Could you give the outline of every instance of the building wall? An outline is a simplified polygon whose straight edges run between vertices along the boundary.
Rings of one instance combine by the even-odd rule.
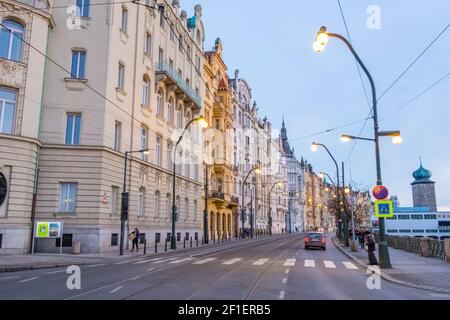
[[[413,184],[412,187],[413,203],[414,207],[428,207],[432,211],[437,211],[437,204],[436,200],[435,187],[434,183],[425,183],[421,184]]]

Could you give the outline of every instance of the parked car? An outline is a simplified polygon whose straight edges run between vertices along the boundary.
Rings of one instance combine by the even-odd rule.
[[[304,247],[306,251],[310,248],[317,248],[321,249],[326,250],[326,236],[321,232],[309,232],[304,238]]]

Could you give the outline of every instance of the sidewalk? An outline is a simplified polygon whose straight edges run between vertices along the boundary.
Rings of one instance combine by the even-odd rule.
[[[213,244],[194,246],[183,249],[183,243],[178,244],[178,250],[174,251],[169,250],[164,253],[164,247],[160,248],[158,253],[154,253],[154,247],[147,247],[147,254],[143,255],[143,245],[140,246],[139,253],[135,253],[125,250],[123,256],[119,256],[118,249],[114,251],[97,254],[50,254],[40,253],[20,255],[0,255],[0,272],[24,271],[25,270],[64,267],[72,265],[84,265],[109,263],[129,259],[131,258],[136,259],[148,257],[155,257],[180,253],[193,253],[207,249],[218,251],[233,247],[237,247],[270,239],[270,235],[251,239],[241,239],[224,242],[220,242]],[[272,238],[274,240],[278,239],[278,236],[273,235]]]
[[[450,294],[450,264],[436,258],[421,257],[420,255],[389,247],[389,251],[392,267],[392,269],[382,269],[381,277],[388,281],[407,286],[417,288],[443,293]],[[364,249],[360,249],[356,252],[352,252],[350,247],[343,247],[333,236],[333,242],[336,247],[351,259],[358,263],[361,267],[366,268],[368,264],[368,254]]]

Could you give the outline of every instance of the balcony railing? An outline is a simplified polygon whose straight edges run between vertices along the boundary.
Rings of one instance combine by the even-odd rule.
[[[232,196],[231,198],[231,202],[235,204],[239,204],[239,197],[235,196]]]
[[[196,106],[200,109],[202,108],[202,99],[190,86],[186,81],[181,78],[178,74],[170,65],[165,62],[158,62],[155,67],[157,75],[163,73],[169,76],[172,81],[183,91]]]
[[[224,200],[225,198],[225,194],[223,192],[215,191],[211,191],[210,196],[212,198],[214,198]]]

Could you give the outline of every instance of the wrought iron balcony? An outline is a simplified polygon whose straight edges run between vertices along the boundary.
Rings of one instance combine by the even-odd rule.
[[[199,94],[196,93],[185,80],[182,79],[178,74],[170,65],[165,62],[158,62],[155,67],[157,77],[159,77],[158,81],[163,81],[169,85],[176,85],[177,94],[183,94],[186,96],[185,100],[188,100],[194,104],[198,109],[202,109],[202,99]]]
[[[215,191],[211,191],[211,198],[222,199],[220,200],[225,200],[225,194],[223,192]]]
[[[232,196],[231,198],[231,202],[235,204],[238,204],[239,206],[239,197],[235,196]]]

